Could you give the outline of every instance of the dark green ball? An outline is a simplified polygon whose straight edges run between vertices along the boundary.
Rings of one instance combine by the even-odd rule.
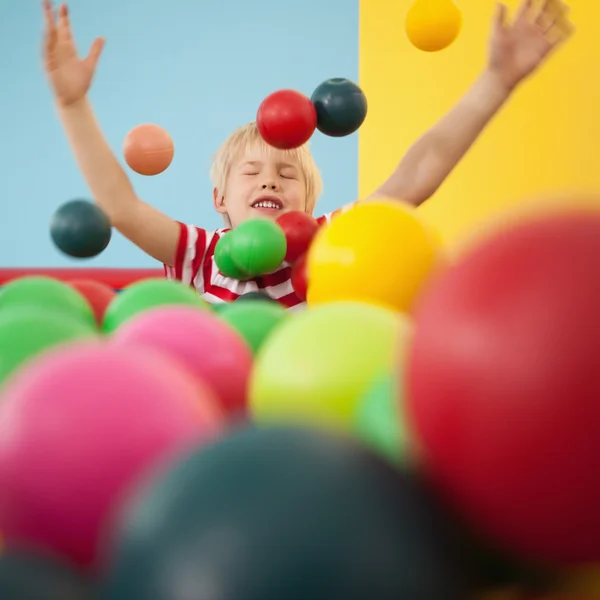
[[[83,200],[73,200],[62,205],[53,215],[50,228],[51,237],[55,245],[64,253],[75,258],[90,258],[98,255],[104,251],[111,240],[112,230],[110,220],[100,207],[93,203]]]
[[[269,296],[265,293],[261,292],[249,292],[238,297],[234,302],[257,301],[262,301],[277,304],[279,304],[279,302]]]
[[[466,600],[461,558],[448,531],[446,518],[413,473],[395,468],[347,437],[330,435],[317,430],[288,427],[262,427],[239,430],[208,447],[200,448],[178,462],[125,510],[104,592],[103,600],[171,600],[184,597],[179,591],[185,586],[185,598],[241,600]]]
[[[334,137],[341,137],[349,135],[357,131],[364,121],[367,114],[367,102],[366,97],[360,87],[348,79],[342,78],[332,78],[321,83],[314,91],[311,98],[317,113],[317,127],[323,134]]]
[[[92,590],[90,582],[82,575],[76,572],[68,565],[51,558],[36,554],[20,551],[10,550],[0,554],[0,599],[5,600],[92,600]]]

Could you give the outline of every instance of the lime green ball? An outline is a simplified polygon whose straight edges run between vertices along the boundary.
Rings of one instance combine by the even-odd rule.
[[[235,229],[231,240],[230,253],[231,259],[239,269],[246,273],[250,277],[256,277],[274,271],[284,260],[287,248],[287,244],[284,231],[277,223],[262,219],[252,219],[244,222]]]
[[[268,338],[289,316],[283,306],[269,302],[257,301],[235,302],[227,305],[219,311],[219,317],[231,326],[248,343],[254,355],[258,352]]]
[[[148,279],[136,283],[120,292],[108,307],[103,320],[103,330],[107,333],[113,332],[122,324],[141,312],[163,305],[186,305],[208,310],[208,305],[193,288],[178,281],[158,279]]]
[[[282,422],[324,426],[331,429],[353,432],[356,408],[371,382],[377,377],[393,372],[397,355],[396,350],[399,342],[411,328],[408,316],[382,307],[354,302],[336,302],[325,304],[295,315],[275,331],[257,357],[250,389],[250,410],[256,422]]]
[[[72,287],[56,279],[43,276],[27,276],[10,282],[0,290],[0,311],[15,308],[30,307],[54,311],[95,326],[97,322],[92,308],[86,299]]]
[[[0,384],[3,384],[8,377],[25,363],[51,348],[71,342],[100,337],[94,323],[90,324],[79,318],[73,318],[64,313],[43,309],[36,306],[25,306],[21,308],[12,308],[0,311]]]
[[[243,280],[247,278],[248,274],[238,267],[233,261],[231,257],[231,247],[235,239],[236,229],[223,235],[219,240],[216,245],[214,253],[214,257],[216,265],[219,270],[224,276],[239,280]]]
[[[397,391],[396,377],[390,373],[374,380],[360,400],[355,415],[355,432],[365,445],[381,455],[394,464],[401,464],[404,454],[406,433],[399,409],[399,401]]]

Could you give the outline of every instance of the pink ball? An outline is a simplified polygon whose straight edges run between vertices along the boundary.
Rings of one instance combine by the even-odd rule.
[[[213,389],[220,401],[220,405],[224,412],[234,417],[245,415],[247,406],[247,388],[253,364],[253,356],[250,348],[237,332],[211,312],[183,306],[170,306],[156,308],[142,313],[126,323],[114,334],[114,344],[124,346],[140,344],[158,349],[174,357],[196,377],[207,384]]]
[[[209,441],[222,430],[222,417],[211,391],[196,381],[175,363],[152,350],[139,349],[134,352],[104,344],[70,345],[31,363],[5,388],[0,401],[0,531],[7,544],[32,545],[59,553],[83,567],[94,567],[100,556],[99,546],[106,521],[124,493],[129,493],[139,478],[193,444]]]

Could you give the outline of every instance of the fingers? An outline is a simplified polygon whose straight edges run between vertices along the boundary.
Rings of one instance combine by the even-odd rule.
[[[515,17],[515,21],[520,21],[525,19],[529,19],[530,16],[533,10],[533,0],[523,0],[523,1],[516,13]]]
[[[86,56],[85,63],[86,61],[94,72],[96,68],[103,49],[105,45],[105,40],[102,38],[98,38],[93,42],[87,57]]]
[[[64,3],[60,5],[58,12],[58,23],[57,28],[60,39],[68,42],[72,44],[73,40],[68,9],[66,4]]]
[[[494,30],[498,32],[503,30],[506,26],[507,17],[508,9],[506,5],[500,2],[496,3],[496,8],[493,20],[493,26]]]

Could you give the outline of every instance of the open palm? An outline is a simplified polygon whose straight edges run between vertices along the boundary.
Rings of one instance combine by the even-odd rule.
[[[64,106],[72,104],[84,97],[90,87],[104,43],[103,39],[99,38],[94,41],[87,57],[80,59],[73,38],[70,25],[67,5],[62,3],[58,10],[58,15],[55,15],[50,0],[43,0],[43,6],[46,24],[44,44],[44,54],[45,68],[58,101]]]
[[[512,24],[507,23],[508,8],[500,3],[494,21],[494,26],[490,46],[490,68],[499,75],[508,88],[512,88],[536,70],[544,61],[571,33],[573,28],[567,17],[568,7],[560,0],[543,0],[538,6],[534,6],[534,0],[523,0]]]

